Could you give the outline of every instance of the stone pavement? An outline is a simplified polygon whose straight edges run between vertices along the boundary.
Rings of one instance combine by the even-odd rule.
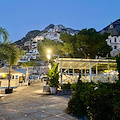
[[[70,95],[65,95],[61,96],[56,94],[57,95],[50,95],[42,93],[43,89],[44,82],[40,83],[38,83],[31,85],[27,87],[22,87],[18,88],[14,91],[17,91],[13,93],[1,98],[0,101],[0,120],[76,120],[78,119],[74,117],[65,113],[65,110],[67,106],[68,101],[70,97]]]

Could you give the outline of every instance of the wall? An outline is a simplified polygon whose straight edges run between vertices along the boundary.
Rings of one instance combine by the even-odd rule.
[[[19,85],[19,80],[17,79],[13,79],[15,80],[11,80],[10,83],[10,87],[13,88],[20,86]],[[1,83],[1,89],[4,89],[8,87],[8,79],[0,79]]]

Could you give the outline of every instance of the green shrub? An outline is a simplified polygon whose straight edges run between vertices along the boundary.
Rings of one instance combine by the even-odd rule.
[[[48,84],[52,87],[58,87],[59,83],[58,79],[59,80],[58,64],[54,64],[53,68],[50,70],[49,69],[48,76]]]
[[[74,92],[76,88],[76,84],[78,83],[73,83],[73,85],[72,83],[70,87],[73,92]]]
[[[74,91],[71,98],[68,103],[68,105],[67,112],[73,115],[77,115],[77,116],[81,117],[85,115],[89,116],[92,120],[119,120],[120,118],[120,82],[118,81],[115,83],[100,83],[96,84],[91,82],[92,83],[84,83],[80,81],[78,81],[77,84],[74,84]]]
[[[64,90],[67,89],[65,90],[71,89],[71,84],[68,82],[67,84],[63,84],[62,87],[63,91]]]
[[[71,98],[68,103],[68,106],[67,111],[69,114],[73,114],[74,116],[74,114],[80,117],[81,117],[87,114],[87,106],[85,105],[85,101],[87,94],[87,90],[88,90],[90,86],[88,86],[93,84],[89,83],[83,83],[83,82],[79,80],[76,85],[75,83],[73,86],[74,93],[73,93]]]
[[[114,108],[113,104],[114,100],[113,102],[114,98],[113,100],[114,96],[114,91],[108,87],[111,85],[107,84],[100,84],[99,83],[98,88],[99,89],[93,90],[92,89],[88,91],[88,95],[85,102],[86,106],[88,106],[87,112],[89,115],[90,116],[91,116],[93,120],[112,120],[113,116],[114,118],[113,108]]]

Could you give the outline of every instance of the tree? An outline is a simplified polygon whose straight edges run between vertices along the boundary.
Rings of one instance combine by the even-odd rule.
[[[8,81],[9,79],[8,85],[8,89],[10,89],[10,85],[11,73],[12,66],[17,64],[18,62],[20,53],[19,52],[19,48],[17,48],[14,44],[8,43],[1,43],[0,46],[0,58],[1,58],[6,61],[7,61],[7,62],[9,65],[9,77]]]
[[[60,43],[60,42],[47,39],[43,40],[43,41],[38,43],[37,47],[38,51],[40,54],[40,58],[45,61],[47,61],[47,51],[48,49],[51,50],[51,54],[52,58],[50,59],[54,59],[56,55],[57,56],[62,56],[63,54],[62,49],[61,51],[63,44],[64,43]]]
[[[60,57],[69,57],[80,58],[78,57],[85,58],[95,58],[96,56],[100,57],[98,56],[106,57],[106,55],[110,55],[109,54],[112,49],[109,45],[107,45],[106,39],[107,39],[109,34],[106,33],[102,34],[101,34],[94,29],[92,28],[88,29],[83,29],[78,33],[79,34],[71,35],[67,33],[61,33],[60,35],[60,39],[64,42],[58,42],[51,40],[46,39],[39,43],[38,44],[38,50],[40,54],[41,59],[47,61],[46,55],[47,53],[47,49],[51,49],[52,53],[52,55],[58,55]],[[53,57],[52,57],[53,59],[55,58]]]
[[[76,42],[77,42],[76,35],[73,36],[69,34],[65,33],[63,34],[62,32],[60,35],[60,39],[64,42],[61,50],[62,50],[62,51],[66,56],[67,57],[78,57],[76,55],[77,51]]]
[[[8,34],[7,30],[1,27],[0,28],[0,37],[2,37],[4,41],[4,43],[7,42],[9,34]]]
[[[117,55],[116,58],[117,65],[118,75],[118,79],[120,82],[120,55]]]
[[[82,53],[83,53],[85,58],[87,58],[89,56],[91,58],[95,58],[96,55],[100,56],[104,56],[104,57],[108,54],[110,53],[111,49],[111,47],[107,45],[106,39],[107,39],[109,34],[106,33],[102,34],[98,33],[95,29],[91,28],[92,29],[87,29],[89,30],[85,29],[81,30],[77,36],[77,44],[78,42],[77,46]]]
[[[8,41],[7,42],[8,38],[9,35],[6,29],[1,27],[0,28],[0,40],[1,38],[3,40],[3,43],[9,42]],[[1,68],[4,64],[4,62],[2,58],[0,58],[0,66]],[[2,41],[0,42],[1,44],[2,42]]]
[[[108,46],[106,40],[109,34],[106,33],[102,34],[101,34],[94,29],[92,28],[90,29],[85,29],[81,30],[78,34],[73,36],[66,33],[65,34],[61,34],[60,38],[61,38],[62,41],[64,41],[64,45],[62,49],[62,50],[65,54],[66,52],[70,55],[69,56],[76,57],[89,58],[87,57],[91,58],[95,58],[97,54],[99,56],[104,56],[104,57],[108,54],[109,54],[111,50],[112,50],[110,46]]]
[[[26,78],[25,81],[28,81],[29,77],[28,67],[29,68],[31,66],[35,66],[37,64],[35,62],[27,61],[29,62],[19,63],[19,66],[23,66],[23,67],[27,68],[26,74]]]

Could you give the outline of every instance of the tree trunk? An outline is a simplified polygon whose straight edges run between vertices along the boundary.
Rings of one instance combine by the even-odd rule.
[[[26,83],[29,79],[28,66],[27,68],[25,81]]]
[[[11,70],[12,66],[9,65],[9,72],[8,85],[8,89],[10,89],[10,85],[11,75]]]
[[[87,56],[84,51],[82,51],[82,52],[84,56],[86,60],[87,58]]]

